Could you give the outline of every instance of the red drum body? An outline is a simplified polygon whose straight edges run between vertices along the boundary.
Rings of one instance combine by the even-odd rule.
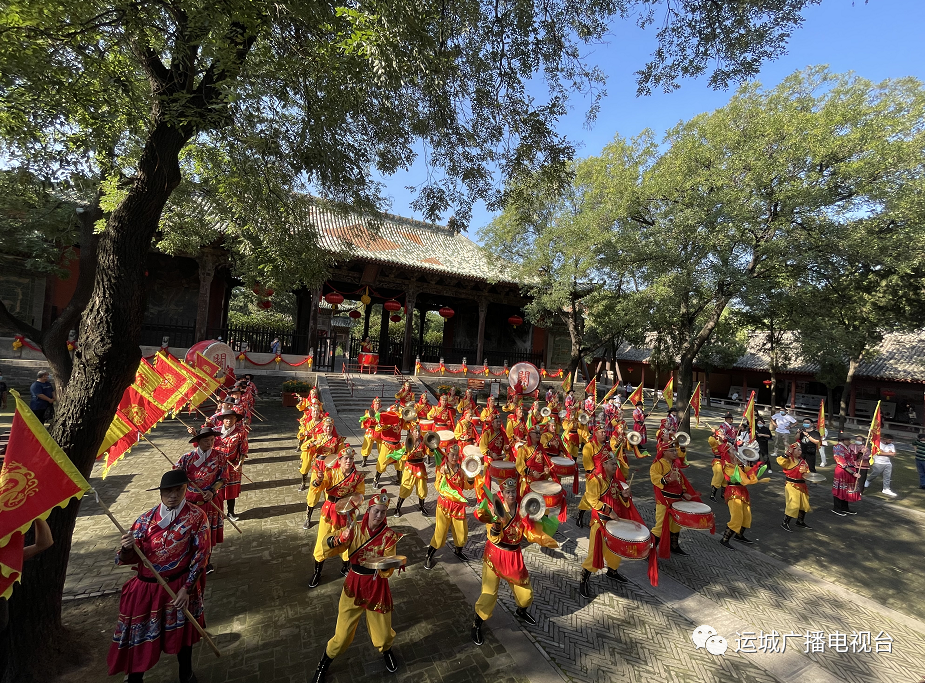
[[[402,421],[399,414],[391,412],[381,412],[380,416],[381,434],[384,441],[395,444],[400,441],[402,426]]]
[[[427,419],[420,419],[419,422],[421,432],[434,431],[434,421]]]
[[[515,463],[507,461],[492,461],[489,466],[490,477],[494,480],[500,481],[506,479],[519,477],[519,474],[516,469]]]
[[[445,452],[448,447],[454,443],[455,443],[456,439],[453,431],[447,430],[440,430],[436,433],[440,436],[440,448]]]
[[[647,560],[653,543],[649,529],[644,525],[632,520],[612,520],[603,525],[603,538],[608,548],[615,554],[622,558],[630,560]]]
[[[567,476],[575,476],[577,473],[577,466],[575,461],[570,458],[562,457],[551,457],[550,460],[553,466],[552,470],[554,474],[560,477]]]
[[[561,485],[553,481],[538,481],[530,483],[530,490],[542,496],[547,508],[556,508],[561,506],[562,500],[565,495]]]
[[[678,525],[685,528],[703,531],[709,531],[715,524],[714,514],[709,506],[702,503],[691,501],[680,501],[672,504],[669,512]]]

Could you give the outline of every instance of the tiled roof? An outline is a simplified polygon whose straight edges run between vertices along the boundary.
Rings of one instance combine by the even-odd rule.
[[[481,280],[490,279],[513,283],[510,264],[491,255],[485,250],[452,228],[387,214],[380,219],[369,218],[353,214],[341,214],[317,205],[312,209],[310,216],[319,233],[322,247],[341,258],[350,258],[401,265],[423,270],[450,274]]]
[[[909,333],[891,333],[887,334],[875,353],[860,364],[856,373],[856,378],[916,382],[925,382],[925,330]],[[761,334],[751,334],[749,340],[746,353],[729,369],[742,370],[768,371],[768,359],[762,348]],[[651,354],[651,349],[624,344],[617,350],[617,359],[632,362],[647,362]],[[818,364],[813,361],[806,361],[796,352],[782,371],[787,373],[813,375],[818,369]]]

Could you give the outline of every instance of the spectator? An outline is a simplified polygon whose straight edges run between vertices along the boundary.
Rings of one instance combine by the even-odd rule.
[[[271,343],[271,353],[276,354],[281,354],[281,343],[278,337],[275,337]]]
[[[917,415],[915,409],[911,403],[908,406],[908,420],[910,425],[914,425],[917,424]]]
[[[827,444],[826,439],[828,432],[827,427],[823,427],[823,431],[821,434],[821,443],[819,447],[820,463],[819,467],[826,467],[827,465],[826,455],[825,448]]]
[[[6,383],[3,378],[2,373],[0,373],[0,408],[7,409],[7,397],[8,387]]]
[[[759,417],[756,420],[756,440],[758,444],[759,456],[759,461],[765,463],[768,467],[767,472],[771,472],[770,464],[769,447],[772,436],[771,432],[763,418]]]
[[[801,449],[802,455],[808,466],[811,472],[815,472],[817,448],[821,445],[822,438],[819,432],[815,429],[813,420],[806,418],[802,422],[797,437],[801,445]]]
[[[739,394],[736,390],[731,396],[731,400],[734,402],[738,402],[739,400]]]
[[[920,489],[925,489],[925,433],[918,433],[915,445],[915,461],[920,483]]]
[[[31,385],[30,390],[31,396],[30,407],[40,421],[44,423],[47,411],[55,401],[55,391],[51,382],[49,382],[49,373],[43,370],[38,373],[37,380]]]
[[[785,454],[790,442],[790,425],[797,423],[796,419],[792,416],[787,408],[783,406],[771,419],[771,426],[774,431],[774,446],[773,455],[777,457],[778,449]]]
[[[878,476],[882,476],[882,493],[890,497],[895,497],[898,495],[890,489],[892,469],[892,459],[895,455],[896,450],[892,435],[888,434],[883,434],[882,441],[878,454],[873,456],[873,464],[870,469],[868,477],[864,484],[865,488],[869,487],[872,480]]]

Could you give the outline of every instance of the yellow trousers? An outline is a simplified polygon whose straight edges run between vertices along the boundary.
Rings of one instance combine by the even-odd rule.
[[[597,571],[593,566],[593,558],[595,553],[597,540],[597,530],[601,523],[596,520],[592,520],[590,530],[590,540],[588,554],[585,560],[582,564],[582,568],[593,573]],[[603,556],[607,567],[615,570],[619,568],[622,558],[612,552],[605,542],[602,549],[603,551]]]
[[[652,534],[657,538],[660,538],[662,526],[664,518],[667,513],[667,507],[659,503],[656,503],[656,519],[655,524],[652,530]],[[680,532],[681,528],[673,518],[670,518],[669,525],[669,529],[670,533],[675,533]]]
[[[306,497],[307,506],[315,507],[324,502],[325,496],[325,490],[323,486],[314,487],[310,485]]]
[[[423,499],[427,499],[427,481],[426,477],[417,477],[413,472],[411,467],[403,468],[399,493],[399,498],[408,498],[413,491],[416,490],[419,498]]]
[[[717,488],[721,488],[726,486],[726,482],[724,476],[723,467],[720,461],[717,461],[711,466],[712,472],[711,486]]]
[[[578,509],[581,510],[587,511],[592,509],[590,504],[587,501],[586,497],[583,495],[578,505]]]
[[[737,534],[742,532],[743,528],[746,529],[750,528],[752,516],[751,517],[750,503],[738,498],[734,498],[727,501],[730,514],[730,520],[727,526]]]
[[[316,562],[321,562],[325,560],[325,553],[328,549],[324,541],[325,537],[332,533],[339,531],[342,527],[335,527],[328,522],[323,515],[319,521],[313,555]],[[349,553],[346,549],[342,555],[343,560],[348,561]]]
[[[488,620],[491,616],[497,602],[500,578],[490,566],[483,562],[482,583],[481,595],[477,600],[475,606],[476,613],[484,620]],[[526,586],[515,585],[509,582],[510,587],[514,595],[515,601],[518,607],[527,608],[532,604],[533,596],[532,585],[528,582]]]
[[[439,549],[445,544],[450,528],[452,528],[453,538],[455,546],[461,548],[465,546],[468,536],[468,528],[466,519],[454,519],[447,514],[443,509],[438,506],[436,513],[436,521],[434,533],[429,545],[435,549]]]
[[[375,444],[378,453],[381,446],[381,440],[368,437],[369,436],[365,436],[361,448],[361,455],[364,460],[368,459],[371,454],[372,449]]]
[[[788,482],[785,486],[785,515],[794,518],[798,517],[800,511],[811,512],[808,495],[799,490],[793,485]]]
[[[381,474],[384,473],[388,466],[391,465],[395,467],[396,472],[401,472],[402,468],[401,461],[388,458],[387,456],[399,447],[383,441],[379,443],[377,465],[377,473]]]
[[[313,456],[307,448],[303,448],[301,452],[301,459],[300,474],[304,475],[309,474],[314,460]]]
[[[338,608],[338,616],[334,636],[327,642],[326,653],[328,657],[335,658],[348,649],[353,640],[360,619],[365,612],[367,627],[372,644],[381,653],[388,651],[392,646],[396,633],[391,627],[391,612],[383,613],[372,611],[356,605],[353,598],[348,597],[342,590]]]

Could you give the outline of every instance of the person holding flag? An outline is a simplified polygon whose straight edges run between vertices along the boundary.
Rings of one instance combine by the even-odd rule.
[[[183,471],[191,486],[186,489],[186,499],[192,506],[201,508],[209,522],[210,555],[216,545],[223,542],[224,518],[221,509],[224,500],[222,491],[225,485],[227,474],[227,462],[223,453],[214,448],[217,434],[211,427],[202,428],[190,439],[190,443],[195,444],[196,448],[180,457],[173,469]],[[207,556],[206,574],[214,572],[214,567]]]
[[[635,406],[632,414],[634,422],[634,431],[638,432],[641,436],[641,439],[638,445],[641,447],[645,447],[647,443],[647,430],[645,420],[648,415],[644,410],[643,402],[640,400]]]
[[[240,494],[244,460],[248,457],[249,446],[246,426],[239,418],[239,414],[233,410],[224,412],[220,416],[222,423],[220,432],[217,436],[214,448],[224,456],[227,464],[226,483],[223,492],[223,497],[227,504],[227,516],[232,522],[239,521],[235,511],[236,501]]]

